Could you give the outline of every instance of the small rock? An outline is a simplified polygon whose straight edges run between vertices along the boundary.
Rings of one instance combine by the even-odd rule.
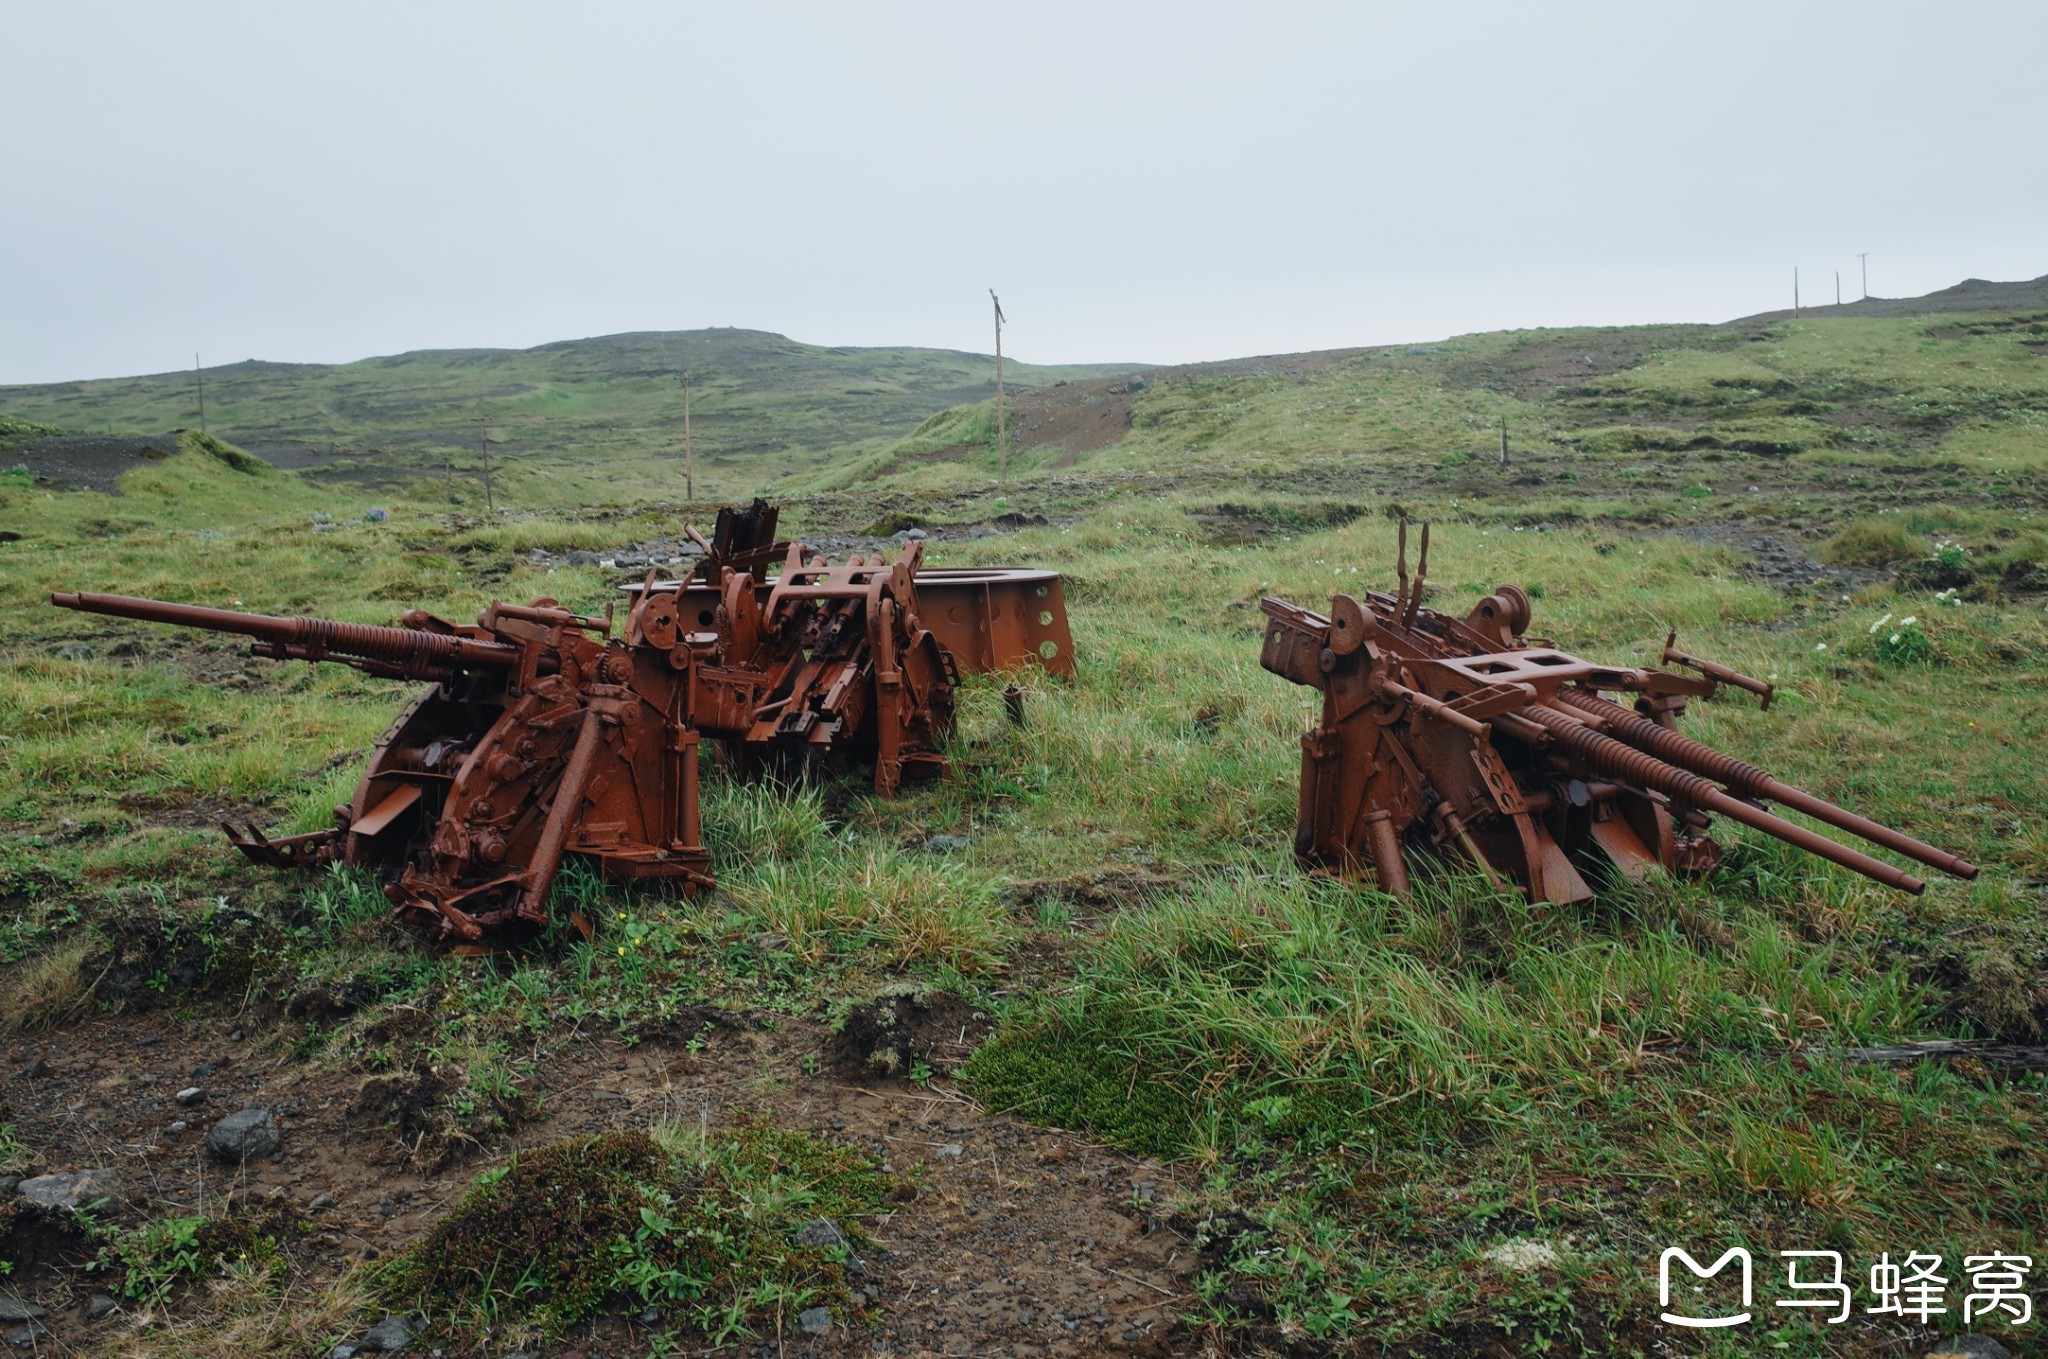
[[[364,513],[366,521],[379,523],[386,522],[390,519],[390,514],[387,508],[379,506],[372,506]]]
[[[328,1352],[327,1359],[354,1359],[358,1352],[358,1346],[348,1343],[342,1343],[335,1346]]]
[[[40,1338],[49,1334],[47,1330],[38,1323],[31,1322],[28,1324],[7,1332],[4,1337],[7,1343],[13,1346],[26,1348],[35,1345]]]
[[[925,848],[936,853],[953,853],[962,852],[969,848],[971,841],[968,836],[951,834],[932,834],[925,839]]]
[[[9,1293],[0,1292],[0,1322],[15,1323],[36,1321],[46,1315],[45,1308]]]
[[[117,1173],[108,1169],[90,1169],[81,1171],[50,1174],[23,1180],[16,1186],[16,1193],[38,1206],[51,1209],[76,1209],[120,1199],[122,1195],[121,1180]]]
[[[1546,1242],[1518,1238],[1500,1243],[1486,1251],[1483,1258],[1509,1272],[1524,1273],[1557,1265],[1560,1261],[1557,1251]]]
[[[906,531],[905,536],[908,540],[915,541],[924,541],[927,537],[927,531],[922,528],[912,528]]]
[[[761,933],[750,937],[749,944],[756,951],[762,953],[777,953],[785,951],[788,947],[788,940],[782,935],[774,933]]]
[[[74,661],[88,661],[94,658],[94,650],[89,646],[77,643],[72,643],[59,647],[56,654],[59,658]]]
[[[851,1243],[837,1222],[827,1219],[818,1219],[801,1228],[795,1235],[795,1243],[800,1246],[818,1249],[846,1249]]]
[[[806,1335],[824,1335],[830,1332],[832,1324],[832,1313],[828,1307],[814,1307],[801,1312],[797,1319],[798,1328]]]
[[[197,1079],[207,1077],[215,1073],[218,1069],[217,1064],[212,1062],[201,1062],[192,1068],[189,1073],[190,1077]]]
[[[391,1316],[373,1326],[361,1339],[360,1346],[364,1351],[394,1352],[403,1348],[412,1338],[412,1331],[403,1317]]]
[[[265,1108],[248,1108],[222,1118],[206,1134],[206,1149],[214,1159],[228,1165],[237,1165],[273,1154],[280,1149],[281,1140],[272,1111]]]
[[[37,1057],[19,1072],[22,1079],[39,1079],[45,1077],[49,1072],[49,1066],[45,1058]]]
[[[339,1203],[335,1195],[323,1192],[315,1197],[310,1204],[310,1209],[317,1212],[333,1208]]]
[[[651,1327],[657,1325],[661,1320],[661,1312],[656,1308],[650,1307],[643,1310],[639,1315],[638,1319],[641,1325]]]
[[[233,1042],[240,1042],[244,1040],[244,1032],[241,1028],[236,1028],[229,1034],[229,1040]]]
[[[137,1043],[138,1047],[149,1047],[160,1046],[164,1040],[160,1035],[148,1035],[139,1039]]]
[[[938,1157],[953,1159],[959,1158],[963,1155],[964,1149],[962,1145],[957,1143],[947,1143],[937,1147],[935,1153]]]
[[[167,1132],[174,1134],[181,1134],[189,1129],[189,1124],[184,1120],[175,1120],[167,1126]]]
[[[177,1105],[189,1107],[200,1103],[206,1098],[204,1090],[199,1087],[195,1086],[182,1089],[176,1093],[175,1098]]]
[[[1942,1338],[1926,1355],[1926,1359],[2012,1359],[2009,1352],[2000,1342],[1985,1336],[1972,1335],[1968,1336]]]
[[[565,558],[570,566],[595,566],[600,564],[600,557],[594,552],[579,549],[570,551]]]
[[[86,1307],[86,1316],[89,1321],[99,1321],[112,1314],[117,1308],[117,1303],[111,1296],[103,1293],[95,1293],[89,1297]]]

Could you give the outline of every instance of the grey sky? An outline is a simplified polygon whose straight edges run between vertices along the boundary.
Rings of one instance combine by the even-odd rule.
[[[739,324],[815,342],[988,348],[986,288],[1002,293],[1013,353],[1033,361],[1186,360],[1408,339],[1505,326],[1725,318],[1789,304],[1791,266],[1803,266],[1809,301],[1856,296],[1856,251],[1871,251],[1871,290],[1885,295],[2048,272],[2048,132],[2040,75],[2048,12],[2043,4],[1046,4],[1015,6],[805,4],[123,4],[0,0],[0,382],[61,380],[260,358],[335,361],[423,347],[518,346],[615,331]]]

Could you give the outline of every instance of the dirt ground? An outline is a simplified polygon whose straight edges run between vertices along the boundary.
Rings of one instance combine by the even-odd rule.
[[[714,1124],[752,1114],[869,1148],[916,1181],[916,1197],[863,1224],[879,1247],[859,1254],[849,1277],[879,1310],[877,1328],[750,1340],[719,1353],[831,1357],[857,1354],[1035,1356],[1190,1354],[1198,1339],[1175,1328],[1197,1261],[1193,1248],[1150,1208],[1171,1195],[1174,1171],[1070,1135],[992,1115],[939,1080],[926,1087],[874,1075],[838,1037],[811,1021],[713,1029],[696,1052],[667,1040],[627,1046],[611,1034],[568,1032],[546,1045],[527,1103],[539,1109],[510,1139],[441,1168],[408,1154],[375,1076],[325,1063],[292,1060],[283,1033],[225,1008],[187,1016],[159,1010],[100,1018],[0,1048],[5,1095],[22,1133],[67,1166],[113,1168],[127,1189],[127,1215],[218,1212],[228,1199],[283,1195],[318,1228],[293,1244],[295,1266],[315,1285],[337,1276],[353,1261],[388,1257],[429,1227],[482,1171],[516,1148],[667,1119]],[[95,1328],[122,1325],[120,1317],[87,1323],[83,1242],[58,1236],[30,1244],[8,1286],[51,1307],[43,1353],[73,1353]],[[230,1172],[205,1157],[204,1131],[218,1117],[252,1105],[281,1115],[284,1147],[276,1157]],[[611,1359],[647,1353],[647,1330],[628,1312],[582,1326],[533,1355]],[[932,1041],[956,1061],[987,1028],[977,1015],[949,1015]],[[175,1093],[191,1085],[205,1090],[203,1103],[181,1108]]]
[[[180,430],[157,436],[53,435],[24,440],[0,455],[0,467],[24,466],[39,484],[93,490],[118,496],[118,478],[149,461],[161,460],[176,453]]]

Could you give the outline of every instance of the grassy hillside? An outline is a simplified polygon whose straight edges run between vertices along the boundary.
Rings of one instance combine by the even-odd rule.
[[[1328,486],[1434,496],[1485,506],[1565,501],[1625,503],[1630,517],[1732,515],[1774,510],[1801,498],[1824,498],[1830,510],[1921,496],[2039,505],[2048,474],[2048,315],[2037,311],[1478,334],[1437,343],[1198,365],[1036,391],[1019,397],[1013,474],[1053,486]],[[986,406],[936,416],[894,446],[796,483],[816,490],[874,480],[908,493],[973,494],[994,479],[993,421]],[[1499,465],[1502,424],[1509,438],[1509,465]]]
[[[480,504],[479,419],[493,441],[501,503],[520,506],[680,498],[683,404],[678,373],[692,373],[691,419],[700,494],[738,496],[770,479],[843,456],[843,451],[915,425],[937,410],[994,395],[992,358],[933,348],[822,348],[764,332],[728,329],[634,333],[547,344],[530,350],[430,350],[335,365],[244,362],[204,370],[207,429],[282,466],[311,469],[315,479],[392,490],[414,479],[440,477],[452,459],[460,477],[459,502]],[[198,425],[198,393],[191,372],[36,386],[0,386],[0,414],[80,432],[151,432]],[[1105,366],[1050,367],[1010,362],[1005,381],[1022,388],[1113,371]]]
[[[11,1085],[0,1115],[0,1171],[79,1165],[74,1147],[164,1147],[180,1165],[167,1095],[201,1057],[294,1106],[286,1163],[239,1173],[296,1206],[331,1188],[341,1215],[246,1217],[220,1207],[229,1173],[194,1168],[199,1198],[122,1209],[95,1226],[101,1273],[27,1257],[8,1285],[42,1298],[103,1283],[155,1303],[68,1339],[89,1354],[319,1353],[391,1308],[424,1307],[447,1352],[658,1352],[789,1332],[800,1310],[825,1304],[859,1344],[1038,1343],[1050,1353],[1654,1354],[1683,1348],[1657,1319],[1657,1253],[1756,1249],[1759,1320],[1698,1352],[1801,1356],[1921,1353],[1935,1329],[1960,1330],[1964,1255],[2048,1252],[2048,1080],[1967,1061],[1870,1066],[1845,1050],[1935,1036],[2048,1044],[2048,824],[2041,818],[2048,655],[2044,317],[2006,313],[1514,334],[1067,381],[1020,399],[1017,475],[997,488],[985,403],[940,412],[902,440],[790,475],[787,525],[842,534],[906,513],[930,525],[936,565],[1037,564],[1064,571],[1081,673],[1073,684],[1026,680],[1026,723],[1008,722],[998,681],[967,684],[953,778],[880,802],[859,779],[799,790],[738,786],[706,767],[705,824],[721,887],[689,901],[565,876],[558,902],[601,923],[520,958],[430,958],[387,930],[376,886],[348,875],[305,881],[244,866],[209,826],[224,815],[303,830],[345,793],[404,692],[345,670],[251,662],[234,643],[47,609],[58,585],[387,623],[413,605],[459,619],[495,596],[601,608],[619,574],[527,553],[673,535],[676,510],[607,493],[485,522],[423,494],[392,499],[385,522],[330,513],[336,491],[190,438],[104,495],[0,471],[0,1071],[46,1056],[58,1077]],[[1460,613],[1501,581],[1529,588],[1539,630],[1588,657],[1644,662],[1665,638],[1779,684],[1779,701],[1696,703],[1684,727],[1744,760],[1983,864],[1910,900],[1723,822],[1726,867],[1705,880],[1618,887],[1588,906],[1534,908],[1456,873],[1432,876],[1414,904],[1300,874],[1289,855],[1307,693],[1258,667],[1261,594],[1321,607],[1332,591],[1390,584],[1394,515],[1434,519],[1433,604]],[[581,1131],[633,1135],[653,1121],[656,1147],[630,1146],[665,1198],[596,1238],[487,1234],[506,1183],[635,1204],[602,1165],[577,1180]],[[1767,1306],[1786,1249],[1841,1250],[1860,1310],[1842,1326]],[[1931,1327],[1862,1313],[1873,1260],[1941,1252],[1951,1310]],[[789,1245],[812,1206],[887,1244],[859,1279]],[[707,1249],[699,1278],[647,1268],[681,1203]],[[902,1021],[893,1075],[844,1058],[853,1034]],[[242,1256],[171,1251],[167,1234],[208,1214]],[[1825,559],[1793,580],[1767,575],[1766,539]],[[483,1264],[420,1280],[451,1239]],[[1054,1317],[1043,1300],[1078,1273],[1091,1298]],[[976,1332],[972,1299],[1002,1294],[1008,1310]],[[631,1341],[613,1324],[649,1305],[661,1319]],[[994,522],[1026,528],[971,540],[946,528]],[[2030,1333],[1979,1318],[2017,1353]]]

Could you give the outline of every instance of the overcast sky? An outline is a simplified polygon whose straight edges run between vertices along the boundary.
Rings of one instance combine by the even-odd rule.
[[[1973,276],[2017,279],[2048,273],[2048,6],[2041,3],[1381,4],[618,4],[136,3],[0,0],[0,383],[111,376],[244,359],[340,361],[416,348],[526,345],[615,331],[737,324],[830,344],[918,344],[988,351],[988,287],[1010,315],[1006,351],[1032,361],[1174,361],[1405,340],[1502,327],[1726,318],[1789,304],[1795,263],[1810,302],[1857,295],[1857,251],[1868,251],[1872,292],[1907,296]]]

